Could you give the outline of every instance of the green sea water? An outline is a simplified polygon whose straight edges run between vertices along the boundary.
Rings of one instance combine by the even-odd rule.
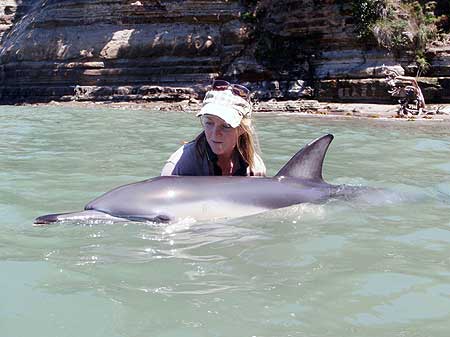
[[[256,115],[255,121],[269,175],[273,175],[301,146],[325,133],[336,135],[324,163],[324,178],[331,183],[381,187],[394,192],[377,201],[334,201],[321,205],[301,205],[244,218],[201,223],[188,220],[168,225],[155,225],[142,223],[82,225],[68,224],[37,228],[31,226],[35,217],[47,213],[81,210],[87,202],[114,187],[158,175],[165,159],[185,141],[192,139],[200,130],[198,121],[189,113],[100,108],[84,109],[53,106],[49,107],[0,107],[0,337],[99,336],[103,337],[186,336],[294,336],[326,337],[349,336],[447,337],[450,330],[450,125],[446,122],[420,122],[307,118],[294,115]]]

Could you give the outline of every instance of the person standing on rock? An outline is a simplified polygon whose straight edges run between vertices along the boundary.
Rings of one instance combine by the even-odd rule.
[[[236,84],[232,84],[223,80],[215,80],[210,90],[206,93],[201,110],[196,116],[200,118],[203,130],[194,140],[184,145],[171,155],[162,170],[161,175],[208,176],[265,176],[266,170],[264,163],[257,151],[256,137],[251,122],[252,107],[250,101],[250,92],[246,87]]]

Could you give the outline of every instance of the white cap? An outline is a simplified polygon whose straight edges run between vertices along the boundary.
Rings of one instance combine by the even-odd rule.
[[[206,93],[201,111],[196,116],[201,116],[207,114],[216,116],[222,119],[232,127],[235,128],[239,126],[242,118],[246,117],[249,118],[251,114],[251,106],[249,102],[243,98],[235,94],[230,90],[211,90]]]

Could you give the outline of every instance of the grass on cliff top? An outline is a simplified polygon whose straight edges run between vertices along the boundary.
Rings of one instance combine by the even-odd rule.
[[[429,66],[428,60],[426,59],[425,54],[427,47],[431,42],[441,38],[446,33],[444,28],[450,14],[450,8],[443,10],[449,12],[437,16],[437,2],[433,1],[425,1],[377,0],[364,0],[362,1],[354,1],[352,7],[352,12],[356,27],[356,32],[359,38],[363,40],[375,39],[379,45],[399,56],[409,51],[415,56],[415,61],[420,71],[426,71]]]

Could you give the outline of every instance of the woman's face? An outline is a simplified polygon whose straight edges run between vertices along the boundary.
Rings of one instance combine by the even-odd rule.
[[[203,115],[201,118],[202,123],[205,133],[207,141],[213,152],[218,156],[231,156],[232,153],[237,143],[238,137],[238,128],[233,128],[229,125],[222,119],[216,116],[212,115]]]

